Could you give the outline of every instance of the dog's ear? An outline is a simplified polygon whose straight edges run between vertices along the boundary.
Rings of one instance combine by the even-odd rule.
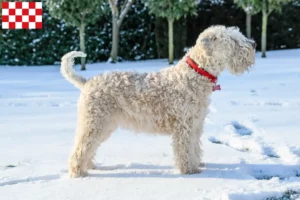
[[[200,39],[199,43],[200,42],[202,47],[204,47],[204,49],[208,52],[212,51],[212,48],[213,44],[217,39],[217,37],[215,36],[207,36],[209,37],[205,37],[201,39]]]

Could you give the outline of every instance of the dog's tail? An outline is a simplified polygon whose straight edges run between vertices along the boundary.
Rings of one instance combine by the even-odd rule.
[[[82,52],[77,51],[73,51],[66,54],[62,57],[61,68],[61,72],[64,77],[77,88],[82,89],[85,83],[86,83],[86,79],[76,74],[75,70],[73,68],[74,62],[74,58],[77,57],[86,57],[86,54]]]

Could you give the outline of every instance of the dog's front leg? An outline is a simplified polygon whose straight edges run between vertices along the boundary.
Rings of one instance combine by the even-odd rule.
[[[200,171],[200,155],[196,155],[197,153],[195,152],[200,152],[200,143],[196,141],[195,140],[196,137],[195,132],[183,126],[179,127],[178,127],[172,137],[173,143],[173,148],[175,159],[175,163],[181,174],[188,174],[199,173]]]
[[[195,159],[194,159],[198,166],[203,167],[205,166],[205,164],[202,160],[202,148],[201,148],[202,146],[200,138],[203,132],[203,127],[201,124],[199,127],[199,124],[196,128],[196,130],[192,133],[195,133],[191,136],[193,136],[192,142],[196,143],[192,146],[194,146],[194,153]]]

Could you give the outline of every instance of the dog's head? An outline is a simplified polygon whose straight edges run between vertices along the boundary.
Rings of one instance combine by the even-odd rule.
[[[239,30],[237,27],[230,27],[226,28],[225,26],[213,26],[208,28],[200,34],[196,45],[200,47],[204,52],[217,72],[221,72],[226,68],[228,68],[232,74],[241,74],[246,71],[254,64],[255,60],[255,52],[256,44],[254,40],[246,38]]]

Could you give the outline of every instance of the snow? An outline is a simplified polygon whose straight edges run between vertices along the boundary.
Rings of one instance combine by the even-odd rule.
[[[80,92],[60,75],[59,66],[27,67],[0,67],[0,199],[4,200],[91,199],[116,200],[120,199],[145,200],[200,200],[204,199],[219,200],[257,200],[282,196],[288,191],[294,191],[293,199],[300,199],[300,114],[300,49],[267,52],[268,58],[262,60],[257,53],[257,62],[250,72],[240,76],[234,76],[225,71],[219,79],[222,89],[213,93],[208,115],[205,121],[204,133],[201,139],[203,145],[205,166],[201,174],[187,175],[180,175],[173,165],[173,156],[170,137],[164,136],[155,136],[144,134],[135,134],[129,131],[118,129],[109,140],[100,147],[96,156],[97,168],[89,171],[89,175],[85,178],[71,179],[67,178],[67,160],[73,144],[76,124],[76,102]],[[88,72],[77,72],[86,77],[112,70],[156,71],[167,65],[167,60],[150,60],[152,61],[125,62],[116,64],[100,63],[87,65]]]

